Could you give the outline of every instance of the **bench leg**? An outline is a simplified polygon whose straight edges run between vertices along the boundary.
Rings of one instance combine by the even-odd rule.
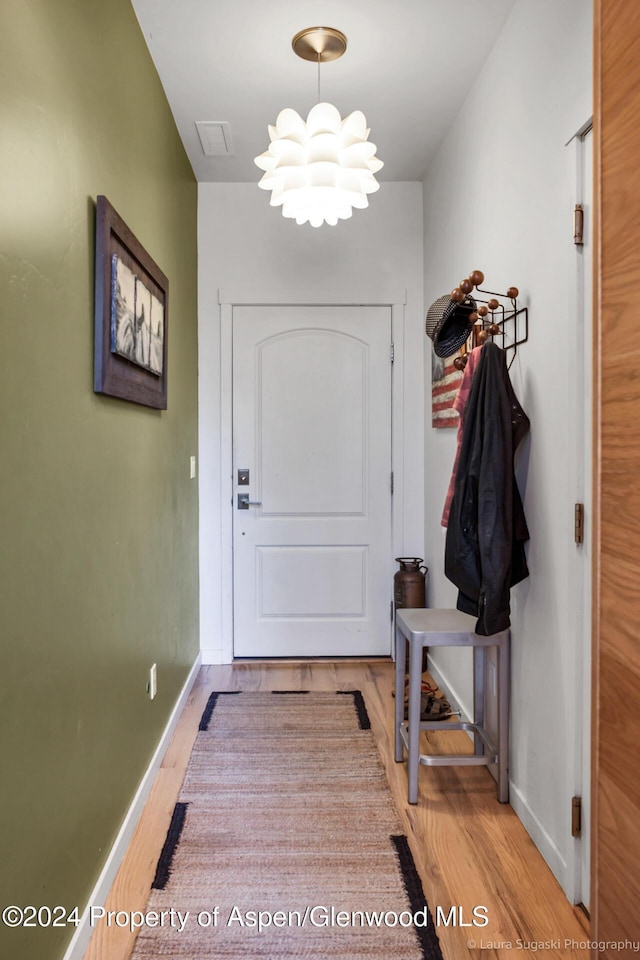
[[[473,647],[473,654],[474,682],[474,724],[484,727],[485,699],[485,647]],[[474,735],[474,755],[479,756],[484,755],[485,750],[485,746],[480,736],[476,732]]]
[[[509,799],[509,710],[510,688],[510,637],[508,631],[506,636],[502,642],[497,645],[498,669],[498,799],[500,803],[507,803]]]
[[[408,803],[413,804],[418,803],[419,742],[420,730],[421,686],[422,676],[422,644],[413,639],[410,643],[409,692],[408,728]]]
[[[395,762],[402,762],[404,758],[403,750],[404,746],[400,732],[400,728],[404,718],[404,690],[406,666],[406,650],[407,644],[405,638],[397,626],[396,628],[395,671]]]

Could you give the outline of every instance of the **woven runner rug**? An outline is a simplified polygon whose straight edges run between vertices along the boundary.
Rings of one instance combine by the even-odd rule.
[[[158,960],[162,958],[200,960],[442,960],[442,954],[416,869],[397,815],[360,691],[345,693],[215,693],[209,698],[160,860],[132,960]]]

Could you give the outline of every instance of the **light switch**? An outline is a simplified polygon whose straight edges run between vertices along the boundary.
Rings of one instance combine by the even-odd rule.
[[[190,460],[190,479],[194,479],[196,476],[196,457],[191,455]]]
[[[150,667],[149,677],[149,681],[147,687],[148,696],[151,700],[155,699],[157,692],[157,664],[155,663]]]

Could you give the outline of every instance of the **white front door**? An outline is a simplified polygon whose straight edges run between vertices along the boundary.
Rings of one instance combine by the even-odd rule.
[[[247,657],[388,655],[390,651],[391,551],[391,310],[387,307],[351,306],[242,306],[233,308],[234,656]],[[239,509],[239,497],[249,499],[248,509]]]

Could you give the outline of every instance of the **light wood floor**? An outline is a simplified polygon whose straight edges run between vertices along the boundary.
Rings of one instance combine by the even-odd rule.
[[[420,768],[420,798],[416,807],[406,804],[406,765],[393,762],[393,665],[389,662],[308,662],[300,663],[237,663],[231,666],[202,667],[106,905],[108,910],[143,911],[201,715],[211,690],[322,690],[359,689],[363,692],[372,728],[421,878],[429,907],[434,915],[438,904],[448,914],[451,906],[460,907],[463,922],[470,923],[474,906],[486,906],[489,922],[484,928],[440,926],[438,931],[445,960],[520,957],[533,953],[543,958],[588,958],[589,950],[565,946],[565,940],[585,943],[589,936],[510,806],[497,803],[495,783],[487,769],[468,767]],[[134,940],[125,929],[97,926],[84,960],[129,960]],[[464,733],[429,733],[429,752],[469,751],[470,741]]]

